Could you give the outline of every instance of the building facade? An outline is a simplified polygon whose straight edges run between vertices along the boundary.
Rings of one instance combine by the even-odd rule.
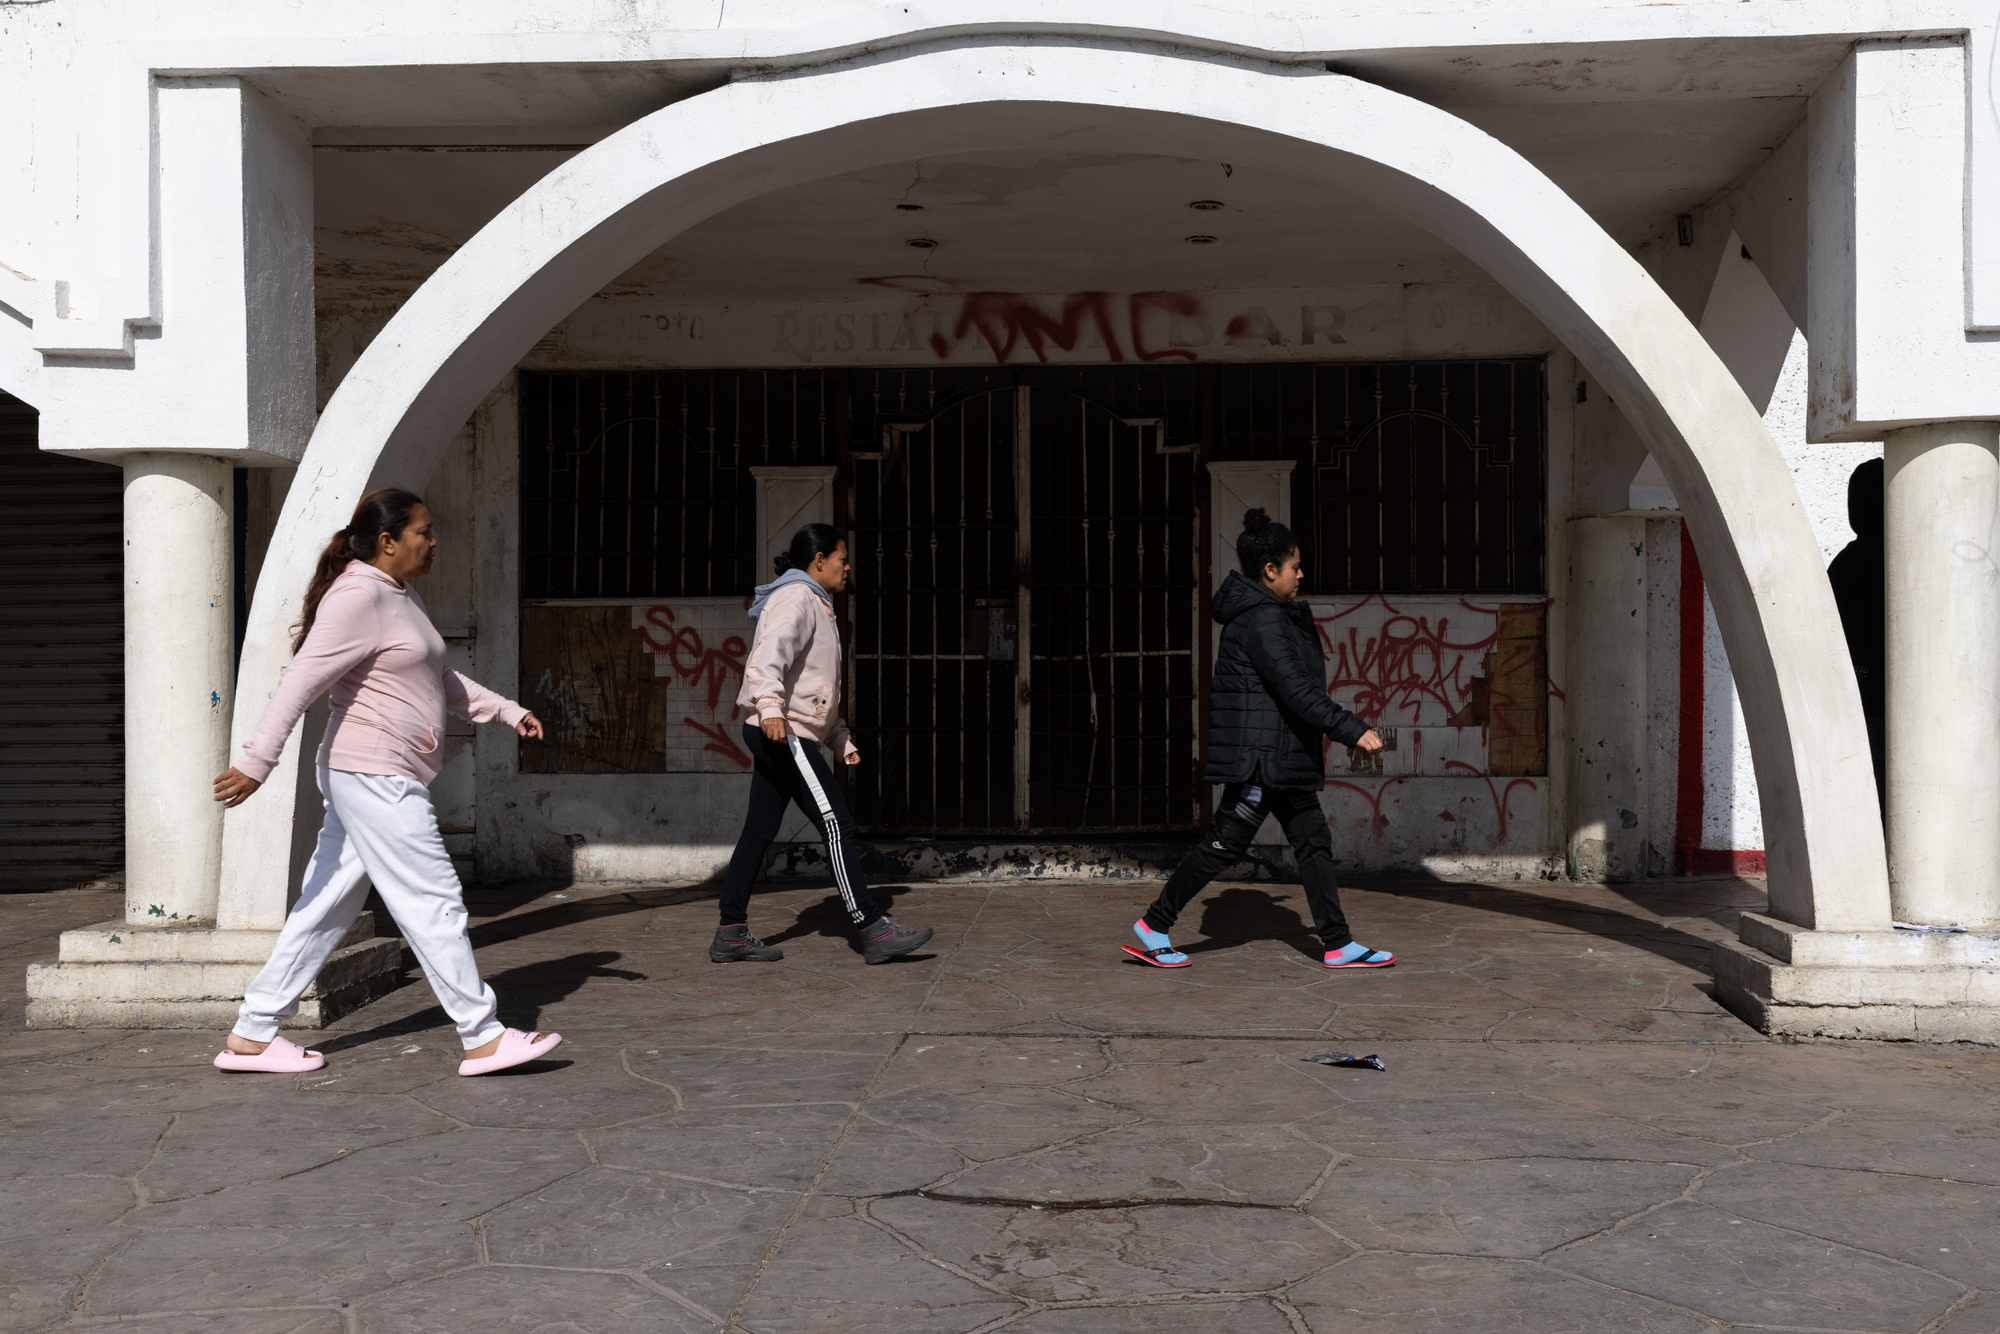
[[[357,5],[333,11],[49,0],[0,6],[11,137],[0,148],[0,416],[17,503],[57,522],[18,529],[11,620],[25,733],[0,767],[16,886],[78,883],[123,860],[130,928],[78,933],[31,975],[34,1023],[207,1023],[230,1011],[281,922],[317,824],[307,725],[263,794],[225,819],[207,794],[279,679],[310,563],[365,490],[400,483],[427,495],[444,547],[421,591],[460,668],[542,716],[547,743],[455,724],[435,796],[463,873],[484,880],[703,880],[727,862],[747,780],[736,706],[751,589],[801,521],[843,530],[857,564],[843,607],[849,715],[865,757],[848,794],[879,857],[909,874],[1133,873],[1172,861],[1214,800],[1199,779],[1214,592],[1246,509],[1262,505],[1299,532],[1334,697],[1384,728],[1382,756],[1331,755],[1323,803],[1345,868],[1491,882],[1768,872],[1772,902],[1715,961],[1726,1003],[1773,1030],[1999,1038],[2000,597],[1986,555],[2000,498],[2000,121],[1992,110],[1993,15],[1961,2],[1511,6],[1039,5]],[[50,560],[103,513],[109,478],[122,480],[123,719],[116,713],[109,616],[45,592],[110,567],[94,546]],[[1825,567],[1855,541],[1885,548],[1886,669],[1852,661]],[[322,981],[322,1015],[378,987],[385,951],[358,939]],[[1883,532],[1855,534],[1849,492],[1884,460]],[[802,820],[775,872],[818,869]]]

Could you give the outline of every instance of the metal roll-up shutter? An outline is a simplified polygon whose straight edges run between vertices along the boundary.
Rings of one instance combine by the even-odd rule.
[[[22,401],[0,392],[0,681],[0,891],[61,889],[122,878],[124,855],[122,469],[43,453],[38,450],[37,412]]]

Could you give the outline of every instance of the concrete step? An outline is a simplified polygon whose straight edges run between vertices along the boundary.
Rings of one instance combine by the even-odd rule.
[[[63,932],[59,939],[59,961],[66,963],[199,962],[261,964],[269,958],[279,934],[277,930],[219,930],[211,923],[198,924],[162,921],[131,925],[121,919]],[[373,912],[360,913],[340,943],[342,948],[367,941],[377,936]]]
[[[261,962],[140,961],[30,964],[27,971],[27,1025],[31,1028],[120,1028],[225,1029],[233,1025],[245,990],[262,966]],[[318,1028],[399,986],[402,942],[396,938],[373,938],[339,948],[302,998],[300,1012],[286,1027]]]
[[[1923,1041],[1967,1041],[2000,1045],[2000,966],[1958,964],[1790,965],[1740,941],[1724,941],[1712,944],[1710,960],[1720,1002],[1747,1022],[1771,1034]]]

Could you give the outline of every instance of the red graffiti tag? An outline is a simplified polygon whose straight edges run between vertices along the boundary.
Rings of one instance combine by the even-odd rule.
[[[970,338],[978,337],[1001,365],[1023,350],[1047,364],[1051,348],[1072,353],[1093,333],[1109,361],[1120,364],[1130,357],[1145,362],[1198,359],[1193,341],[1206,345],[1213,335],[1200,298],[1185,291],[1151,291],[1124,295],[1091,289],[1055,296],[998,290],[956,291],[951,283],[919,275],[884,275],[861,278],[860,283],[899,291],[920,293],[926,301],[954,297],[960,303],[948,331],[942,318],[936,319],[926,341],[938,360],[946,360]],[[1146,331],[1159,315],[1165,317],[1170,346],[1154,347]],[[1177,329],[1198,330],[1198,337],[1185,346]],[[1125,341],[1121,342],[1117,306],[1123,302]],[[1046,306],[1048,301],[1060,302],[1054,314]],[[905,336],[914,335],[904,315]]]
[[[726,728],[719,724],[711,726],[703,724],[691,718],[683,717],[682,723],[708,738],[708,742],[702,747],[703,751],[722,755],[744,770],[752,767],[751,757],[743,750]],[[740,709],[731,708],[732,721],[738,720]]]
[[[1496,790],[1492,779],[1474,766],[1455,760],[1447,760],[1444,766],[1446,770],[1458,769],[1485,781],[1496,807],[1497,831],[1494,847],[1497,851],[1505,843],[1509,817],[1508,802],[1515,787],[1526,786],[1531,792],[1538,790],[1534,781],[1523,776],[1510,780],[1504,789]]]
[[[676,626],[673,608],[661,605],[647,608],[646,624],[636,628],[648,651],[665,657],[674,675],[686,686],[707,685],[708,705],[712,710],[717,706],[732,674],[741,679],[748,646],[740,637],[732,636],[724,640],[719,649],[706,648],[698,630],[691,626]],[[650,629],[658,629],[666,636],[664,641],[655,639]]]
[[[1515,788],[1526,786],[1531,792],[1539,790],[1534,780],[1523,777],[1512,778],[1503,788],[1496,788],[1492,779],[1473,766],[1460,761],[1447,760],[1444,767],[1448,771],[1456,770],[1484,781],[1495,804],[1497,829],[1492,846],[1495,851],[1500,850],[1506,843],[1510,812],[1508,803]],[[1361,785],[1341,780],[1329,780],[1325,786],[1354,793],[1362,797],[1370,806],[1370,826],[1372,841],[1379,843],[1391,822],[1382,812],[1382,802],[1390,787],[1410,776],[1397,775],[1386,779],[1373,793]],[[1444,810],[1438,814],[1439,819],[1456,823],[1459,818]]]
[[[731,735],[731,728],[713,718],[733,677],[741,680],[748,646],[740,636],[730,636],[717,648],[707,647],[697,627],[678,624],[674,610],[663,604],[647,608],[643,625],[635,627],[648,651],[666,660],[670,675],[684,687],[706,688],[706,702],[713,719],[707,724],[685,716],[681,722],[707,739],[701,750],[722,756],[741,769],[749,769],[753,761]],[[731,723],[740,720],[741,708],[733,705],[729,709]]]
[[[949,355],[952,345],[974,330],[985,340],[997,360],[1004,365],[1023,343],[1045,364],[1048,360],[1047,347],[1050,343],[1064,351],[1073,351],[1081,340],[1087,322],[1094,325],[1112,363],[1125,360],[1112,321],[1109,305],[1111,294],[1099,291],[1074,292],[1065,297],[1059,315],[1052,317],[1031,297],[1014,292],[988,291],[965,294],[949,341],[940,333],[932,333],[932,350],[941,360]]]
[[[1449,618],[1439,617],[1434,628],[1429,617],[1404,613],[1376,594],[1330,616],[1314,617],[1332,666],[1327,690],[1330,695],[1353,689],[1357,713],[1384,720],[1397,710],[1407,714],[1406,722],[1418,722],[1425,700],[1434,700],[1448,717],[1473,691],[1463,676],[1468,657],[1476,675],[1481,669],[1482,655],[1499,643],[1498,630],[1477,639],[1461,641],[1451,639]],[[1376,600],[1390,613],[1378,635],[1364,639],[1359,627],[1336,625]],[[1468,611],[1491,615],[1494,609],[1460,602]]]
[[[1134,353],[1140,360],[1149,362],[1172,358],[1197,360],[1197,352],[1185,347],[1171,347],[1164,349],[1151,349],[1146,344],[1142,321],[1149,312],[1157,311],[1183,319],[1193,319],[1202,316],[1202,304],[1191,295],[1183,292],[1156,291],[1133,294],[1128,300],[1129,329]]]
[[[1340,780],[1329,780],[1326,786],[1353,792],[1360,795],[1369,803],[1371,810],[1370,828],[1372,841],[1379,843],[1391,822],[1381,813],[1381,802],[1390,787],[1405,779],[1408,775],[1397,775],[1386,780],[1372,793],[1362,786]]]

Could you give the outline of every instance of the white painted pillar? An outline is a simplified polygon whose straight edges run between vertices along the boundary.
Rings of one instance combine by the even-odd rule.
[[[223,810],[212,798],[211,780],[229,765],[229,731],[233,702],[233,492],[230,462],[210,456],[160,451],[128,455],[124,462],[123,539],[125,605],[126,922],[136,925],[191,919],[208,922],[216,916]]]
[[[1647,688],[1645,519],[1641,516],[1585,517],[1568,524],[1569,572],[1568,671],[1565,773],[1569,798],[1565,852],[1569,875],[1585,882],[1630,881],[1647,876],[1645,761]]]
[[[1956,422],[1897,429],[1886,436],[1887,836],[1893,917],[1896,921],[1925,925],[2000,925],[2000,574],[1995,565],[1996,517],[2000,517],[2000,423]]]

